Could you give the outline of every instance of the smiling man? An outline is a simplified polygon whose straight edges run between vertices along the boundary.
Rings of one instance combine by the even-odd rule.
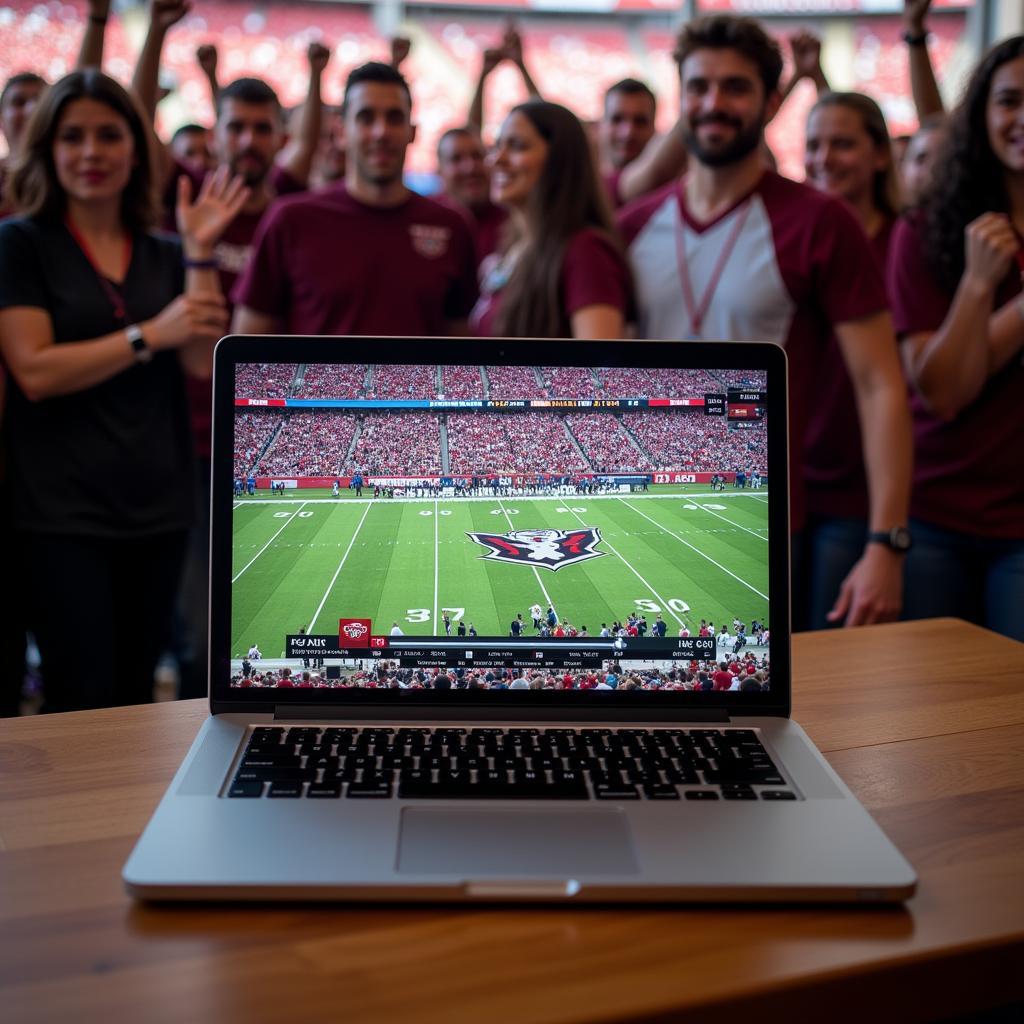
[[[389,65],[371,63],[355,69],[347,80],[342,111],[347,162],[345,182],[316,194],[281,199],[269,212],[256,236],[251,264],[233,295],[237,304],[233,326],[235,333],[437,335],[466,333],[466,318],[476,299],[474,242],[464,216],[410,191],[402,181],[406,152],[415,137],[409,88],[403,76]]]
[[[895,618],[901,605],[902,552],[905,548],[911,453],[910,426],[902,377],[882,280],[861,226],[841,201],[766,170],[760,152],[764,129],[779,107],[782,58],[777,44],[752,19],[718,16],[689,23],[680,33],[675,55],[680,70],[682,93],[680,125],[691,159],[685,177],[626,208],[619,218],[636,274],[641,337],[772,341],[787,348],[790,376],[791,450],[799,455],[791,467],[793,530],[804,526],[805,506],[800,457],[820,356],[833,330],[854,385],[862,426],[870,499],[870,538],[863,555],[843,582],[829,619],[852,625]],[[806,593],[798,563],[794,573],[795,602]],[[802,537],[793,542],[798,561]]]

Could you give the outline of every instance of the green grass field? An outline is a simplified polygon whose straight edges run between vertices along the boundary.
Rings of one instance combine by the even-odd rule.
[[[377,500],[331,497],[328,491],[291,491],[281,500],[262,495],[234,501],[232,657],[240,658],[254,641],[267,659],[284,657],[285,635],[306,626],[308,633],[336,634],[339,617],[371,617],[375,633],[387,634],[396,620],[406,635],[443,634],[442,612],[475,625],[480,636],[508,635],[511,620],[521,611],[532,634],[528,608],[536,602],[594,636],[604,623],[641,610],[651,623],[660,611],[672,636],[684,622],[695,634],[701,618],[717,623],[768,618],[768,491],[718,492],[699,486],[652,488],[650,495],[571,497]],[[468,538],[467,532],[499,532],[550,528],[568,530],[583,526],[600,529],[602,557],[552,570],[525,564],[505,564],[483,560],[486,549]]]

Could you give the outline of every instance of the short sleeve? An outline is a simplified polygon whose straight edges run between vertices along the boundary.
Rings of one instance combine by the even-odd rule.
[[[820,209],[810,240],[811,250],[810,258],[818,301],[829,322],[834,325],[859,320],[886,310],[888,305],[882,274],[863,229],[851,211],[838,201],[831,201]]]
[[[0,224],[0,308],[25,307],[50,308],[45,285],[45,277],[37,249],[24,221],[10,220]]]
[[[587,230],[578,233],[570,242],[565,255],[562,273],[563,298],[566,315],[570,317],[587,306],[604,305],[616,307],[625,315],[629,304],[629,274],[624,258],[617,252],[610,241],[595,231]]]
[[[270,174],[271,184],[277,196],[291,195],[307,191],[307,185],[292,175],[285,167],[275,163],[272,168]]]
[[[461,215],[452,213],[452,246],[456,258],[455,277],[446,296],[444,306],[444,317],[449,320],[463,320],[469,316],[478,298],[476,243],[470,228]]]
[[[952,296],[946,294],[940,286],[927,260],[922,239],[917,226],[906,218],[901,218],[894,229],[889,251],[886,282],[893,313],[894,327],[898,338],[917,333],[936,331],[942,324],[949,310]]]
[[[275,204],[261,220],[254,236],[250,260],[245,271],[237,283],[230,298],[236,306],[245,306],[269,316],[285,317],[289,309],[290,292],[287,271],[286,218],[287,204]]]

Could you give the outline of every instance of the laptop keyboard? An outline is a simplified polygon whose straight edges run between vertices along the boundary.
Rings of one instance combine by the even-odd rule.
[[[226,795],[233,798],[388,799],[699,800],[792,800],[797,799],[753,730],[738,729],[374,728],[263,727],[254,730]]]

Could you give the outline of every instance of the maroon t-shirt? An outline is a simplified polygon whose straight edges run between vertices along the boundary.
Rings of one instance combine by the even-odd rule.
[[[949,423],[931,414],[916,392],[911,395],[915,442],[914,472],[911,515],[942,528],[998,539],[1024,539],[1024,460],[1021,455],[1024,432],[1024,361],[1018,352],[1001,371],[989,378],[978,397]],[[937,331],[949,313],[954,293],[939,283],[927,259],[917,223],[903,217],[894,229],[887,275],[897,337]],[[1022,292],[1018,269],[1014,265],[996,294],[996,310]],[[977,358],[985,358],[980,338]]]
[[[343,184],[321,192],[282,199],[275,203],[257,230],[251,262],[232,294],[233,302],[281,319],[286,333],[320,335],[442,335],[447,321],[466,318],[476,299],[476,263],[472,235],[461,215],[412,192],[398,207],[370,207],[351,196]]]
[[[803,461],[804,478],[806,483],[808,512],[811,516],[868,519],[869,502],[862,441],[854,389],[837,340],[833,333],[823,352],[816,377],[815,391],[809,411]],[[886,220],[879,232],[868,241],[881,275],[885,274],[889,246],[895,221]]]
[[[498,249],[503,229],[508,219],[508,210],[489,201],[479,207],[470,208],[447,194],[441,193],[433,197],[436,202],[463,215],[467,220],[473,234],[478,264]]]
[[[572,337],[571,316],[581,309],[595,305],[608,305],[620,308],[625,318],[629,316],[632,296],[629,269],[623,257],[608,238],[594,229],[588,228],[577,233],[567,244],[560,277],[560,292],[563,310],[562,337]],[[471,325],[475,335],[482,337],[493,337],[503,290],[507,282],[507,276],[496,257],[492,257],[492,266],[482,268],[481,296],[472,314]]]
[[[607,193],[612,205],[613,209],[617,209],[623,206],[624,202],[620,192],[619,187],[624,168],[620,168],[616,170],[602,175],[602,180]]]

